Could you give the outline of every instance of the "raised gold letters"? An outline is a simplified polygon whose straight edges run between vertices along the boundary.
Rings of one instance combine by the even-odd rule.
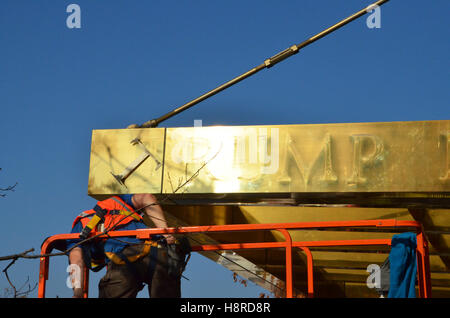
[[[285,148],[286,154],[284,162],[284,167],[283,174],[279,180],[282,183],[289,183],[292,181],[289,175],[289,167],[290,157],[295,162],[295,166],[300,173],[303,183],[305,189],[311,184],[311,180],[314,173],[323,172],[319,178],[319,182],[325,184],[332,184],[338,181],[338,177],[334,171],[333,166],[331,150],[331,135],[327,133],[322,144],[323,145],[312,161],[306,163],[306,162],[298,150],[301,149],[301,142],[295,141],[288,135],[287,138],[287,144]]]
[[[364,170],[370,167],[372,167],[379,162],[384,159],[383,152],[384,145],[382,141],[379,137],[372,135],[360,134],[349,136],[353,144],[353,161],[352,174],[347,183],[350,185],[365,185],[368,181],[366,177],[364,177]]]

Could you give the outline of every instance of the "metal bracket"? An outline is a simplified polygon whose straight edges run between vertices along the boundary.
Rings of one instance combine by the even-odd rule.
[[[152,157],[156,163],[155,171],[157,171],[162,165],[160,161],[147,149],[139,138],[134,138],[130,143],[137,146],[143,150],[143,153],[137,158],[118,175],[115,175],[112,171],[111,173],[116,180],[122,185],[126,187],[124,182],[148,157]]]

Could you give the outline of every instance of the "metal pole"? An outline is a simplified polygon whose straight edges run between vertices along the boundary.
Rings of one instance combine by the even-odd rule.
[[[390,0],[380,0],[364,8],[350,16],[299,44],[294,45],[267,59],[263,63],[240,75],[191,101],[168,113],[158,118],[146,122],[141,125],[131,125],[127,128],[142,128],[157,127],[162,122],[186,110],[208,98],[211,97],[225,89],[255,74],[265,68],[269,68],[289,57],[299,52],[299,50],[307,46],[358,18],[364,15],[370,11],[376,6],[380,6],[389,1]]]
[[[286,277],[285,281],[286,287],[286,293],[285,297],[288,298],[293,298],[293,274],[292,253],[292,240],[291,236],[287,230],[285,229],[278,229],[278,231],[282,233],[284,235],[286,242],[285,251],[286,261],[285,265],[286,269]]]
[[[307,257],[307,297],[309,298],[313,298],[314,296],[314,289],[313,270],[313,257],[311,252],[309,248],[307,247],[300,247],[302,246],[298,247],[301,248],[306,255]]]

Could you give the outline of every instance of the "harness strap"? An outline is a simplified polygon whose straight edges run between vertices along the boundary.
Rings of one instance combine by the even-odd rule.
[[[126,257],[126,262],[120,255],[120,253],[106,252],[105,253],[105,254],[110,260],[116,264],[120,265],[124,265],[128,262],[134,262],[150,253],[152,249],[150,248],[154,247],[158,248],[158,243],[154,241],[148,241],[150,240],[143,242],[144,246],[142,252],[135,255],[133,255]]]
[[[85,226],[80,234],[80,239],[86,239],[92,231],[97,225],[102,223],[106,214],[108,213],[108,209],[104,209],[97,205],[94,208],[95,213],[90,220],[86,226]],[[134,220],[138,221],[142,221],[142,217],[139,217],[137,213],[131,210],[125,205],[121,201],[114,197],[110,198],[113,200],[126,210],[110,210],[110,215],[115,215],[119,214],[127,217],[131,216]],[[81,216],[83,218],[90,215],[86,213]]]
[[[104,216],[106,215],[107,211],[107,210],[100,208],[97,204],[94,208],[95,214],[91,219],[88,224],[84,227],[80,234],[80,238],[82,239],[86,239],[89,235],[92,230],[102,221],[104,220]]]
[[[131,210],[118,199],[115,197],[111,197],[112,201],[113,200],[120,205],[127,211],[131,214],[132,213],[137,213]]]
[[[141,218],[138,217],[135,212],[122,210],[111,210],[110,213],[112,215],[123,215],[127,217],[130,216],[135,220],[137,221],[141,221]]]
[[[118,199],[114,197],[110,198],[112,199],[125,208],[126,211],[130,212],[130,215],[137,220],[142,222],[149,227],[152,227],[152,222],[145,213],[141,212],[132,211]],[[136,214],[140,215],[141,219],[137,218],[136,215]]]
[[[157,261],[158,257],[158,244],[149,244],[145,246],[148,247],[149,251],[146,255],[150,254],[149,259],[148,276],[146,277],[141,277],[138,272],[134,264],[134,261],[130,261],[132,257],[128,257],[124,255],[122,251],[114,255],[115,260],[114,263],[117,264],[126,265],[129,270],[138,281],[139,282],[145,282],[151,284],[156,266]],[[138,254],[142,256],[142,253]],[[148,281],[147,278],[148,277]]]

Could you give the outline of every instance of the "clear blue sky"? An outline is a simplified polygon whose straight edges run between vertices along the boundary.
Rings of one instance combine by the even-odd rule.
[[[38,251],[43,240],[48,236],[69,231],[73,219],[80,211],[91,208],[96,202],[87,195],[91,132],[95,129],[114,129],[155,118],[261,63],[266,58],[309,37],[369,4],[370,0],[289,0],[278,2],[261,0],[195,1],[38,0],[2,0],[0,4],[0,168],[0,188],[18,182],[16,191],[0,199],[0,255],[18,253],[33,247]],[[194,119],[203,119],[203,125],[250,125],[439,120],[450,119],[449,59],[450,55],[450,2],[446,0],[420,1],[392,0],[381,8],[381,29],[368,29],[365,16],[306,48],[297,55],[269,70],[265,70],[186,112],[164,123],[165,127],[192,126]],[[232,274],[207,259],[196,255],[189,264],[186,274],[190,281],[183,280],[183,297],[257,297],[261,289],[251,286],[246,288],[233,282]],[[65,286],[67,257],[52,258],[47,297],[68,297],[72,292]],[[39,260],[19,260],[8,273],[18,287],[29,277],[32,284],[38,280]],[[81,29],[68,29],[66,8],[71,2],[81,6]],[[97,296],[96,285],[101,275],[92,275],[91,295]],[[0,278],[0,290],[9,286],[3,274]],[[1,270],[8,262],[0,262]]]

